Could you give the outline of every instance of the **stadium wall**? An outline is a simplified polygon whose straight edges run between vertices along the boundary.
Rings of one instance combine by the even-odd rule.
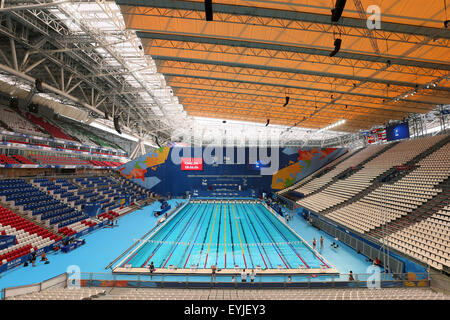
[[[177,146],[163,147],[116,168],[122,176],[152,191],[164,196],[184,196],[186,191],[201,190],[209,190],[210,186],[229,184],[240,185],[243,190],[255,190],[258,194],[262,192],[272,192],[288,187],[311,174],[347,152],[346,148],[287,148],[209,147],[196,148]],[[195,162],[188,165],[180,163],[182,158],[195,158]]]

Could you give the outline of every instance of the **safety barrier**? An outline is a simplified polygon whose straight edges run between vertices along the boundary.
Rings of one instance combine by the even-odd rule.
[[[34,284],[15,287],[7,288],[3,289],[2,292],[1,299],[4,300],[11,297],[27,294],[35,292],[40,292],[40,291],[55,287],[60,287],[65,288],[67,285],[68,276],[66,272],[62,274],[57,276],[39,283]]]
[[[216,273],[216,278],[213,282],[210,275],[176,274],[155,274],[151,275],[141,274],[134,275],[128,274],[118,274],[84,273],[79,274],[79,280],[80,286],[87,287],[117,287],[140,288],[252,288],[302,288],[306,289],[335,288],[391,288],[430,287],[430,277],[428,273],[420,274],[411,273],[405,274],[388,274],[380,273],[378,279],[376,273],[364,274],[352,274],[354,280],[349,280],[349,274],[331,275],[297,275],[293,274],[271,275],[256,274],[253,283],[248,276],[246,282],[241,282],[240,271],[236,271],[236,274],[220,275],[220,272]]]

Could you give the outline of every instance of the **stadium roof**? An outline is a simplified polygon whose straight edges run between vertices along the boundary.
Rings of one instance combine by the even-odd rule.
[[[284,141],[336,137],[407,117],[412,113],[427,113],[440,104],[448,104],[450,100],[449,74],[450,30],[444,28],[444,21],[448,19],[442,1],[407,1],[347,1],[342,17],[337,23],[331,23],[332,0],[263,1],[213,1],[214,21],[205,21],[205,1],[99,0],[12,0],[1,3],[5,6],[0,9],[0,70],[16,83],[20,80],[30,83],[33,78],[43,78],[48,93],[63,102],[83,109],[100,118],[105,112],[119,116],[126,132],[144,140],[158,136],[161,142],[181,133],[187,136],[200,134],[200,139],[228,134],[238,126],[242,137],[251,137],[254,132],[282,132]],[[381,29],[367,29],[368,5],[378,5],[381,11]],[[344,124],[314,137],[314,131],[346,119]],[[343,39],[340,51],[333,57],[329,56],[336,38]],[[286,95],[291,99],[285,107]],[[265,127],[268,118],[271,124]]]
[[[449,44],[450,30],[444,29],[445,12],[443,1],[432,1],[423,6],[423,1],[348,1],[341,19],[338,23],[331,23],[332,0],[264,1],[213,1],[213,21],[206,21],[204,0],[182,1],[117,0],[128,29],[134,30],[143,43],[145,52],[151,56],[189,115],[263,122],[271,118],[270,123],[291,126],[298,125],[310,128],[321,128],[345,118],[347,122],[337,130],[354,131],[385,123],[391,119],[401,119],[411,113],[426,113],[438,104],[449,103],[450,89],[448,84],[450,48]],[[378,5],[381,10],[381,30],[369,30],[366,23],[368,16],[365,11],[369,5]],[[341,50],[333,57],[329,56],[336,38],[342,39]],[[283,107],[286,95],[290,97],[289,105]],[[438,81],[436,88],[429,86]]]

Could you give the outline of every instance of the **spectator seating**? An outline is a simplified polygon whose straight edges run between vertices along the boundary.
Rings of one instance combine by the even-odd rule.
[[[74,141],[74,140],[60,129],[49,122],[36,115],[26,112],[25,116],[29,121],[39,126],[56,138],[72,141]]]
[[[8,209],[0,205],[0,234],[5,235],[16,235],[16,244],[10,247],[0,250],[0,265],[25,255],[29,254],[32,250],[36,251],[53,243],[60,241],[62,237],[51,232],[24,218],[20,216]]]
[[[69,125],[65,123],[61,122],[59,122],[59,126],[67,132],[72,136],[78,139],[82,144],[92,146],[99,146],[80,130],[79,130],[73,125]]]
[[[61,227],[86,219],[85,215],[54,198],[50,195],[63,188],[53,185],[48,188],[42,187],[43,190],[39,190],[36,186],[31,185],[20,179],[7,179],[0,181],[0,200],[12,206],[20,212],[27,215],[29,217],[45,223],[50,227],[54,226]]]
[[[428,218],[390,235],[381,240],[387,242],[390,246],[427,264],[437,269],[442,270],[444,266],[450,267],[450,206],[447,206]]]
[[[392,167],[401,165],[409,161],[429,148],[446,136],[435,136],[421,139],[402,141],[390,149],[382,153],[367,163],[353,174],[346,178],[336,181],[320,192],[296,201],[299,205],[319,213],[327,209],[342,203],[350,199],[366,188],[371,185],[374,180]],[[355,156],[361,155],[362,151]]]
[[[123,163],[112,161],[103,161],[89,160],[90,163],[95,166],[108,167],[114,167],[122,165]]]
[[[35,164],[35,163],[28,159],[23,156],[19,155],[11,155],[10,157],[14,159],[19,163],[24,164]]]
[[[115,161],[110,161],[88,160],[76,157],[69,156],[53,155],[47,155],[31,154],[26,157],[21,155],[12,155],[8,156],[4,154],[0,154],[0,164],[35,164],[58,165],[90,166],[107,167],[114,167],[122,165],[123,163]]]
[[[368,147],[357,153],[352,153],[346,157],[346,159],[339,164],[332,170],[320,177],[312,180],[308,183],[297,189],[294,191],[300,192],[307,196],[326,184],[332,181],[333,178],[342,172],[351,167],[356,166],[365,160],[383,149],[387,145],[378,145],[374,146]]]
[[[445,146],[437,150],[418,162],[418,167],[402,178],[398,181],[392,184],[386,183],[369,193],[359,200],[349,205],[338,209],[326,216],[356,230],[360,232],[367,232],[386,223],[407,215],[438,194],[441,190],[435,189],[436,185],[448,178],[450,174],[450,144],[447,143]]]
[[[86,130],[81,129],[86,136],[97,144],[103,147],[110,148],[114,149],[121,150],[121,148],[117,146],[117,145],[107,141],[105,139],[101,138]]]
[[[2,121],[8,125],[15,132],[22,133],[35,136],[48,137],[48,134],[41,132],[38,128],[21,116],[16,112],[4,106],[0,105],[0,113],[2,116]]]
[[[91,165],[88,160],[81,159],[74,157],[67,157],[56,155],[55,156],[49,155],[29,155],[30,158],[37,163],[41,164],[60,165],[68,165],[87,166],[91,166]]]
[[[14,297],[7,300],[83,300],[93,296],[97,296],[105,293],[106,289],[96,288],[78,288],[74,289],[60,288],[51,288],[46,290]]]
[[[87,145],[100,146],[108,148],[116,149],[120,150],[121,148],[111,142],[106,141],[105,139],[101,138],[87,130],[81,127],[77,126],[73,124],[69,124],[62,122],[58,122],[58,125],[63,128],[73,136],[79,138],[80,142]]]
[[[296,190],[310,182],[311,180],[315,179],[316,175],[323,173],[323,172],[334,170],[334,169],[333,167],[352,156],[357,152],[361,151],[363,149],[354,149],[356,150],[349,151],[345,154],[338,158],[334,160],[325,166],[321,168],[312,174],[296,183],[295,184],[280,191],[281,194],[287,193],[292,190],[296,191]],[[333,169],[330,170],[330,168],[333,168]]]
[[[259,289],[255,290],[251,289],[242,290],[228,289],[182,289],[160,288],[87,288],[83,287],[79,289],[59,288],[53,288],[38,292],[26,294],[9,298],[9,300],[77,300],[89,297],[98,300],[202,300],[450,300],[449,296],[442,293],[438,293],[428,288],[385,288],[377,290],[348,288],[346,289]]]
[[[148,196],[147,192],[142,187],[135,185],[135,186],[124,184],[122,180],[116,181],[118,180],[108,177],[103,177],[95,177],[77,178],[73,180],[80,188],[77,193],[78,195],[82,195],[83,199],[80,203],[81,205],[87,202],[91,203],[95,202],[101,205],[102,212],[106,212],[122,207],[118,200],[125,198],[129,198],[130,203],[131,203],[141,200],[145,200]]]
[[[19,162],[13,158],[11,157],[9,157],[3,154],[0,154],[0,164],[19,164]]]
[[[18,213],[14,213],[8,209],[0,209],[0,230],[7,234],[17,234],[19,246],[12,247],[5,251],[0,252],[7,254],[4,258],[9,261],[26,254],[30,253],[32,249],[36,250],[53,242],[61,240],[63,235],[68,237],[94,226],[98,223],[98,220],[93,220],[79,210],[86,203],[99,203],[101,207],[100,221],[117,217],[129,211],[124,207],[120,200],[126,196],[129,200],[128,205],[132,205],[137,201],[147,199],[147,192],[139,186],[128,184],[114,178],[101,176],[89,177],[72,179],[57,179],[35,178],[27,182],[23,179],[10,179],[0,180],[0,201],[8,205]],[[61,235],[57,235],[36,224],[41,223],[51,230],[58,231]],[[25,231],[13,233],[21,228]],[[30,237],[33,232],[37,236]],[[18,215],[21,214],[29,219]]]

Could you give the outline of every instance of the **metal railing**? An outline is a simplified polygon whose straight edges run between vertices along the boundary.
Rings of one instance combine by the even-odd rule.
[[[428,273],[418,274],[389,274],[381,273],[378,277],[375,273],[367,274],[352,274],[354,280],[350,280],[349,274],[331,275],[300,275],[294,274],[272,275],[267,275],[257,274],[252,282],[249,276],[246,282],[241,281],[240,271],[235,274],[220,275],[220,273],[216,274],[215,281],[213,281],[211,275],[200,275],[191,273],[175,274],[116,274],[94,273],[81,273],[79,279],[82,286],[89,287],[117,287],[140,288],[251,288],[255,289],[282,288],[302,288],[306,289],[335,288],[393,288],[426,287],[430,287],[430,277]]]
[[[56,287],[66,287],[67,285],[68,276],[67,273],[64,273],[44,281],[37,283],[28,285],[6,288],[1,290],[1,300],[3,300],[15,296],[38,292],[51,288]]]
[[[202,289],[223,288],[246,289],[351,289],[410,288],[429,288],[432,277],[427,273],[416,274],[412,273],[406,274],[381,274],[377,277],[375,273],[365,274],[353,274],[353,280],[349,280],[349,274],[331,275],[298,275],[294,274],[272,275],[257,274],[252,282],[249,276],[246,282],[242,282],[238,270],[235,274],[222,275],[217,274],[214,282],[210,275],[176,274],[137,274],[85,273],[71,274],[65,273],[39,283],[2,289],[1,294],[2,300],[15,296],[38,292],[55,287],[74,289],[85,287],[109,287],[132,288],[157,288]]]

